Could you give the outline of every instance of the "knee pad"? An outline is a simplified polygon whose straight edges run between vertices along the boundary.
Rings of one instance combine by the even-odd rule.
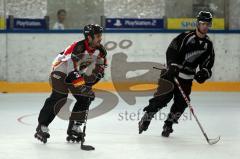
[[[171,100],[172,96],[171,94],[167,94],[169,95],[165,95],[157,96],[149,100],[149,106],[147,106],[145,110],[148,112],[150,111],[151,112],[156,112],[163,108],[164,106],[165,108],[170,100]]]
[[[57,114],[58,114],[61,109],[65,104],[67,101],[67,97],[59,99],[58,99],[55,104],[54,107],[54,113]]]
[[[72,111],[70,118],[70,120],[80,121],[82,123],[86,120],[86,116],[87,114],[85,113],[88,113],[89,107],[91,103],[89,102],[87,102],[83,100],[80,101],[79,99],[75,104]]]
[[[64,105],[65,104],[67,100],[67,96],[69,95],[66,94],[61,94],[53,92],[50,97],[46,99],[45,104],[46,105],[48,106],[46,108],[51,110],[49,110],[50,112],[53,111],[55,115],[56,114],[57,114]]]
[[[173,112],[174,114],[177,113],[181,113],[182,114],[185,110],[187,108],[187,104],[180,104],[174,103],[171,108],[170,110],[172,114]]]
[[[154,105],[150,105],[148,106],[147,106],[142,110],[145,111],[148,113],[154,113],[158,112],[159,109]]]
[[[91,103],[94,99],[95,98],[83,96],[75,96],[76,100],[77,100],[74,106],[73,111],[75,112],[88,110]]]

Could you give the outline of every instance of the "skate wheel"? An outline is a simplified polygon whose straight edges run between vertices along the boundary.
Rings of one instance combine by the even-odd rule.
[[[85,142],[85,138],[84,139],[83,137],[82,142]]]
[[[81,140],[81,138],[77,138],[76,141],[78,144]]]
[[[70,136],[69,136],[65,139],[69,142],[75,143],[76,139],[74,137]]]
[[[43,139],[42,143],[43,142],[45,145],[47,143],[47,139]]]
[[[68,137],[70,136],[66,137],[66,139],[69,143],[70,141],[70,137]]]
[[[162,136],[165,137],[169,137],[169,133],[165,132],[162,132]]]

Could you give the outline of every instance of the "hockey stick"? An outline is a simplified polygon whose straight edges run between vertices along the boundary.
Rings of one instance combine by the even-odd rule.
[[[212,145],[217,143],[220,139],[220,136],[214,139],[209,139],[203,128],[194,112],[193,108],[190,103],[190,102],[182,89],[177,79],[178,78],[174,78],[174,80],[183,97],[189,108],[191,113],[192,113],[197,123],[201,130],[201,131],[203,134],[208,143],[208,144]],[[167,68],[163,68],[154,67],[152,68],[159,70],[163,70]]]
[[[214,139],[209,139],[203,128],[198,119],[195,113],[194,112],[193,108],[190,103],[190,102],[185,94],[178,81],[177,78],[174,77],[174,80],[183,97],[187,104],[190,110],[190,111],[193,115],[197,123],[201,130],[201,131],[203,134],[208,143],[208,144],[212,145],[217,143],[220,139],[220,136]]]
[[[92,146],[90,145],[84,145],[85,139],[86,133],[85,135],[86,129],[86,127],[88,115],[89,110],[86,111],[86,115],[83,131],[81,143],[81,147],[79,147],[83,150],[89,151],[94,150],[96,149]]]
[[[161,70],[162,72],[162,70],[166,70],[165,66],[164,68],[153,67],[153,69]]]

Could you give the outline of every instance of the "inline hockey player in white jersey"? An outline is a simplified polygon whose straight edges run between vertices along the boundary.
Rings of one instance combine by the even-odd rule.
[[[69,119],[69,123],[67,131],[68,136],[67,139],[69,141],[81,141],[83,136],[82,133],[81,126],[86,120],[88,110],[91,103],[94,99],[95,95],[91,87],[96,84],[104,75],[104,70],[107,64],[106,57],[107,53],[105,49],[101,44],[103,28],[96,24],[91,24],[84,27],[83,32],[85,39],[80,41],[76,41],[68,47],[62,52],[58,54],[53,63],[52,67],[52,71],[50,75],[50,81],[52,88],[52,92],[50,96],[46,100],[40,112],[38,119],[38,125],[36,129],[35,137],[44,143],[46,143],[48,138],[50,137],[48,126],[54,119],[56,115],[66,102],[70,91],[75,98],[76,102],[73,108],[72,113]],[[87,75],[86,72],[90,65],[95,67],[91,70],[91,75]]]

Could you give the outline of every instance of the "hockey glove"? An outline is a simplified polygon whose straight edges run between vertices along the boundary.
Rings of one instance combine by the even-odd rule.
[[[85,84],[84,77],[83,79],[83,74],[80,74],[79,71],[75,70],[71,72],[67,75],[67,76],[65,80],[66,83],[68,84],[72,84],[76,87],[80,85],[81,85]]]
[[[196,81],[201,84],[205,82],[210,76],[208,71],[206,69],[202,69],[196,73],[194,78],[195,78]]]
[[[177,77],[179,73],[180,69],[178,65],[172,64],[168,67],[168,69],[167,73],[169,78],[172,79],[174,79],[174,77]]]

